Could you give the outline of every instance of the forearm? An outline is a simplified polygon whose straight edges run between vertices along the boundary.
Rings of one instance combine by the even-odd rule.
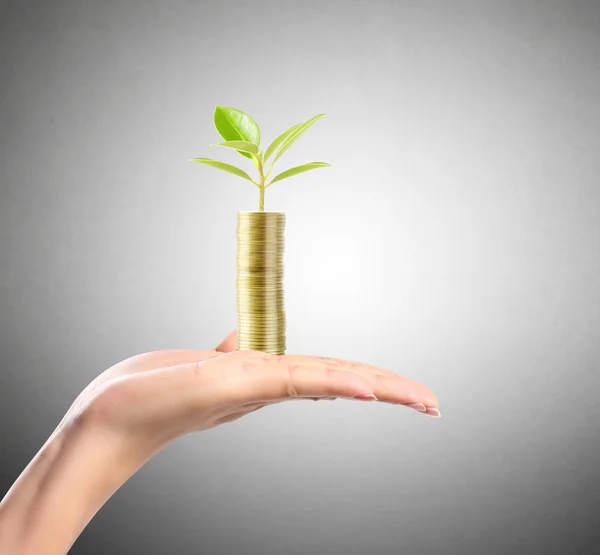
[[[57,555],[66,553],[84,528],[99,509],[139,466],[120,451],[123,446],[112,438],[95,433],[82,426],[73,425],[58,430],[52,435],[19,477],[0,504],[0,553],[9,553],[13,555]]]

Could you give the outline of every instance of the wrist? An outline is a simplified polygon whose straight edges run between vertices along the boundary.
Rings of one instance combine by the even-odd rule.
[[[127,450],[124,438],[120,438],[82,418],[77,419],[57,428],[16,481],[0,504],[0,553],[50,555],[66,553],[86,525],[106,501],[139,467],[143,462],[138,460]]]

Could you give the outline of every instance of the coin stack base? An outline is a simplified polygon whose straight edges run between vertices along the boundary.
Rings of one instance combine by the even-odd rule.
[[[285,354],[286,346],[286,320],[283,285],[284,273],[284,243],[285,213],[281,212],[238,212],[237,235],[237,278],[238,350],[256,350],[273,354]]]

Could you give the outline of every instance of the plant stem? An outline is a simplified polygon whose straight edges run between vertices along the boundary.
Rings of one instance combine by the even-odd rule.
[[[257,160],[258,160],[257,167],[259,171],[260,177],[260,183],[259,187],[260,191],[259,204],[259,211],[264,211],[264,205],[265,183],[266,179],[264,174],[264,170],[263,166],[262,157],[258,155]]]
[[[264,196],[265,190],[264,183],[262,183],[260,188],[259,207],[259,211],[264,211]]]

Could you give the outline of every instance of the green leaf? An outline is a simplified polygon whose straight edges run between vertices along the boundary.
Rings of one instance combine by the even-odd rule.
[[[258,146],[260,145],[260,131],[258,126],[254,120],[247,114],[239,110],[223,106],[216,106],[214,114],[214,124],[216,129],[225,141],[244,141],[252,143]],[[238,152],[247,158],[251,158],[250,153],[239,151]]]
[[[254,182],[248,174],[242,170],[234,166],[224,163],[210,159],[204,158],[191,158],[190,161],[202,163],[225,171],[246,179],[254,183]]]
[[[275,157],[273,163],[303,134],[307,129],[319,119],[325,116],[327,114],[319,114],[301,124],[285,139]]]
[[[252,154],[258,154],[258,146],[252,143],[245,141],[227,141],[219,143],[210,145],[211,146],[221,146],[235,149],[239,151],[246,152]]]
[[[324,167],[330,167],[331,165],[327,163],[319,162],[312,162],[314,163],[309,163],[299,166],[291,168],[275,176],[267,186],[268,187],[274,183],[293,176],[313,169]]]
[[[264,161],[266,162],[271,155],[284,140],[294,131],[302,124],[297,124],[287,130],[275,139],[269,146],[265,152]]]

